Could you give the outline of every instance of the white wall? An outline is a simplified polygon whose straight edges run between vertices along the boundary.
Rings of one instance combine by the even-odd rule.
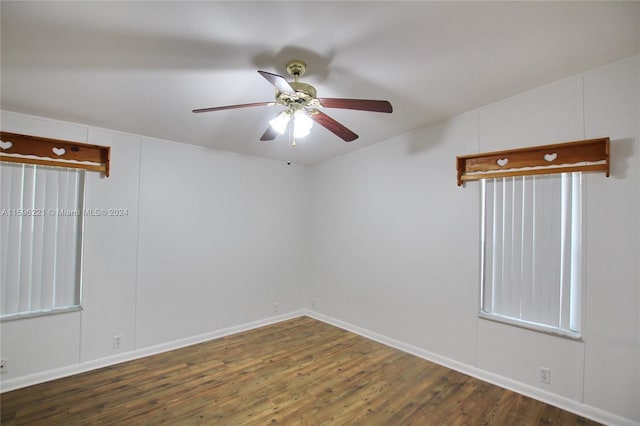
[[[496,381],[548,400],[614,422],[639,421],[639,278],[638,273],[639,209],[638,56],[461,115],[442,123],[352,153],[312,168],[312,211],[311,294],[317,311],[347,324],[431,354],[470,371],[497,377]],[[479,319],[479,186],[475,182],[458,189],[455,180],[455,155],[610,136],[612,140],[612,177],[592,173],[585,178],[586,208],[586,272],[584,341],[576,341]],[[551,369],[551,384],[539,383],[537,375],[540,365]]]
[[[269,317],[276,302],[280,312],[288,312],[302,308],[307,304],[306,286],[308,266],[308,179],[305,167],[289,166],[279,162],[143,138],[139,266],[136,319],[138,345],[149,346]]]
[[[585,119],[585,137],[592,138],[607,135],[612,138],[611,153],[613,160],[611,181],[589,176],[587,183],[587,266],[587,308],[586,326],[588,337],[585,341],[585,402],[601,406],[608,411],[626,413],[629,417],[640,421],[640,396],[638,392],[640,377],[639,349],[640,331],[638,299],[640,295],[640,276],[637,255],[640,251],[638,233],[640,218],[638,191],[640,184],[640,144],[638,134],[638,119],[639,101],[635,89],[640,79],[637,61],[630,60],[590,72],[584,75]]]
[[[96,360],[122,360],[144,349],[236,327],[301,309],[307,304],[309,216],[308,174],[306,168],[254,157],[233,154],[97,128],[2,111],[2,130],[112,146],[111,175],[108,179],[97,173],[86,173],[86,208],[109,208],[128,209],[128,217],[85,217],[83,261],[83,311],[0,323],[2,358],[8,359],[8,373],[1,375],[3,389],[49,377],[52,370],[61,369],[61,375],[73,370],[73,366],[100,365]],[[114,350],[112,338],[121,334],[123,347]]]
[[[319,312],[420,347],[437,348],[438,353],[468,363],[474,362],[476,348],[477,272],[479,268],[476,239],[478,223],[478,193],[456,188],[454,152],[475,152],[477,144],[475,113],[470,113],[430,128],[417,131],[314,167],[312,177],[312,297]]]

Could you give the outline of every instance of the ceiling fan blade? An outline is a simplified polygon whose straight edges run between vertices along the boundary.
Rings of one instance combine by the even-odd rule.
[[[282,93],[295,94],[295,91],[290,85],[285,78],[279,75],[263,71],[258,70],[258,72],[274,86],[276,87],[276,89]]]
[[[256,102],[258,103],[253,103],[233,105],[217,107],[213,107],[197,109],[192,110],[193,113],[198,113],[215,111],[232,109],[249,107],[262,106],[266,106],[275,103],[273,102]]]
[[[320,111],[315,110],[317,111],[309,116],[319,124],[326,128],[341,138],[346,142],[352,141],[358,138],[358,135],[353,132],[332,118]]]
[[[393,111],[392,105],[387,100],[376,100],[354,99],[332,98],[318,98],[318,100],[323,107],[330,108],[335,108],[370,111],[389,113]]]
[[[267,141],[274,140],[278,134],[276,130],[275,130],[270,124],[260,139],[262,141]]]

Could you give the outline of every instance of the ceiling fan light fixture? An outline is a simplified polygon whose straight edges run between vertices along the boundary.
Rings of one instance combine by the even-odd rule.
[[[294,116],[294,137],[298,138],[300,137],[304,137],[310,134],[310,131],[313,125],[313,121],[304,110],[300,109],[295,111]]]
[[[277,116],[269,122],[273,129],[280,134],[284,134],[288,123],[290,119],[290,115],[288,111],[283,111]]]

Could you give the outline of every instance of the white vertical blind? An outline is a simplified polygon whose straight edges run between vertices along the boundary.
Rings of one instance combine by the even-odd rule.
[[[532,323],[573,332],[580,332],[581,279],[582,261],[581,238],[582,234],[581,211],[581,173],[558,174],[487,179],[481,180],[483,218],[482,237],[483,250],[482,273],[482,311],[523,322]]]
[[[84,186],[84,170],[9,163],[2,163],[0,167],[0,198],[1,268],[0,275],[1,317],[8,317],[76,306],[80,304],[81,241]]]

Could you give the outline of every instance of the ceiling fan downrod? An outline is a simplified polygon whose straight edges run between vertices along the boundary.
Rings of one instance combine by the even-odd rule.
[[[306,72],[306,63],[300,60],[295,59],[287,62],[286,67],[288,73],[294,78],[294,83],[298,83],[299,78]]]

